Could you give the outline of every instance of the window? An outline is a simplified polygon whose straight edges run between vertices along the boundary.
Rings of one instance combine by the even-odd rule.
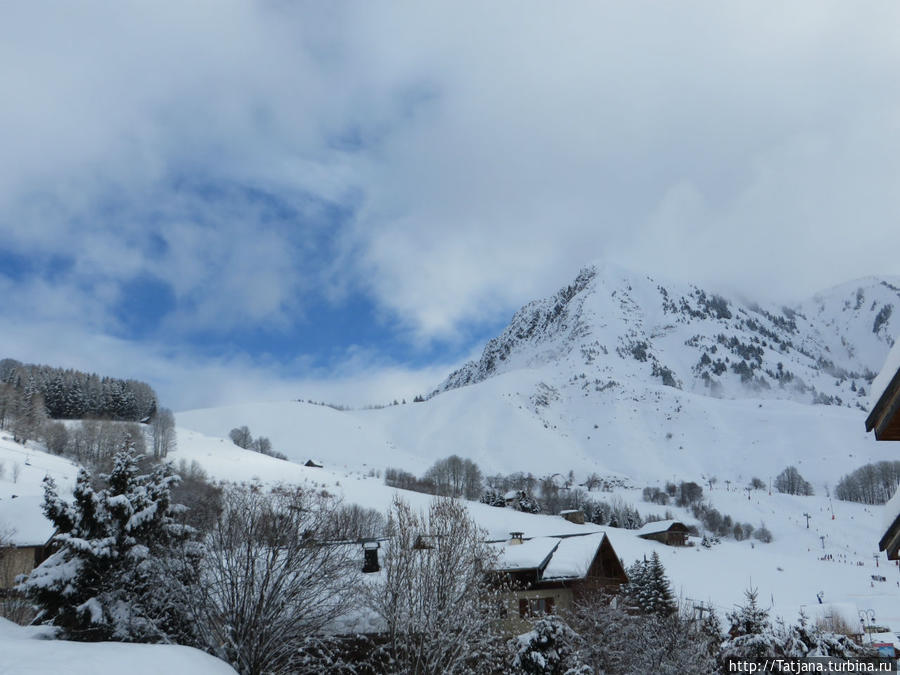
[[[553,614],[554,598],[550,597],[536,597],[538,598],[519,599],[519,611],[520,617],[533,616],[538,616],[542,614]]]

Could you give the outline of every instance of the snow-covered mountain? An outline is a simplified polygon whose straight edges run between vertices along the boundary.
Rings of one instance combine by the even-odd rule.
[[[722,295],[694,286],[662,282],[606,264],[584,268],[572,283],[548,298],[531,302],[518,311],[501,335],[489,341],[480,359],[466,364],[442,382],[432,395],[482,381],[496,374],[554,363],[583,390],[604,391],[611,388],[643,390],[652,381],[694,393],[729,398],[772,398],[864,408],[866,391],[883,362],[896,334],[893,307],[900,302],[900,279],[871,278],[836,286],[797,306],[769,306]]]
[[[869,461],[893,458],[892,450],[867,438],[863,427],[868,390],[900,327],[892,310],[900,301],[900,279],[867,279],[838,286],[796,306],[762,305],[693,286],[662,282],[608,265],[597,265],[582,270],[573,283],[546,299],[531,302],[516,313],[508,327],[485,347],[482,357],[451,374],[424,402],[373,410],[343,411],[297,402],[243,405],[179,413],[178,425],[223,438],[232,427],[247,424],[254,434],[269,436],[277,450],[300,462],[314,457],[333,467],[378,468],[393,466],[420,473],[437,459],[456,454],[474,459],[487,472],[531,471],[537,473],[596,471],[624,475],[637,482],[676,477],[693,479],[706,474],[734,480],[772,476],[789,464],[797,464],[806,478],[822,485]]]

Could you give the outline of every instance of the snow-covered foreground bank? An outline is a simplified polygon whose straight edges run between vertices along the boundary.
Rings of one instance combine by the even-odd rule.
[[[50,639],[49,629],[36,627],[21,627],[0,617],[0,675],[38,674],[69,675],[157,675],[161,673],[201,675],[234,675],[235,671],[226,663],[197,649],[174,645],[153,645],[114,643],[85,643]]]

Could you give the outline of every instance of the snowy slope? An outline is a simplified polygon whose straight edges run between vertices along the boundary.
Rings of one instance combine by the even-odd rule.
[[[12,675],[24,672],[37,675],[120,675],[127,672],[131,675],[156,675],[160,673],[189,673],[199,675],[234,675],[235,671],[226,663],[199,650],[184,646],[131,644],[107,642],[96,643],[76,642],[46,639],[46,628],[22,627],[0,617],[0,675]]]
[[[795,462],[805,477],[819,486],[837,481],[842,475],[867,462],[892,458],[896,454],[890,445],[877,444],[864,433],[864,412],[838,406],[813,405],[768,399],[720,399],[652,383],[632,392],[616,386],[599,392],[578,382],[561,384],[556,363],[539,368],[520,369],[490,378],[476,385],[449,391],[422,403],[365,411],[339,411],[296,402],[252,405],[179,413],[178,426],[225,438],[231,427],[246,423],[254,434],[270,436],[276,449],[298,463],[316,457],[329,468],[378,469],[393,466],[420,474],[436,460],[454,454],[474,459],[485,473],[528,471],[541,474],[569,471],[619,474],[641,482],[661,477],[695,479],[704,473],[740,481],[757,475],[765,480]],[[549,393],[545,402],[535,403],[536,395]]]
[[[17,545],[32,545],[45,543],[53,531],[52,524],[44,517],[40,509],[43,494],[42,483],[45,474],[53,477],[62,493],[70,493],[74,486],[78,470],[77,465],[67,459],[46,453],[31,442],[26,448],[16,443],[4,432],[0,431],[0,542],[7,542]]]
[[[763,521],[774,535],[773,543],[725,540],[709,549],[701,547],[678,549],[638,538],[635,531],[571,523],[558,516],[534,515],[472,502],[465,503],[472,518],[484,528],[490,540],[506,539],[510,532],[519,531],[531,537],[604,531],[626,565],[657,550],[678,595],[715,606],[722,616],[743,599],[743,591],[751,585],[759,589],[761,602],[776,615],[793,622],[802,606],[811,612],[821,591],[826,602],[852,603],[860,609],[873,609],[878,621],[900,630],[900,570],[880,556],[878,568],[874,561],[884,508],[829,500],[826,496],[800,497],[753,490],[749,499],[740,482],[728,490],[721,483],[705,495],[714,506],[737,521],[759,526]],[[328,490],[347,502],[385,511],[396,494],[423,511],[431,501],[431,496],[386,487],[381,480],[349,469],[309,468],[260,455],[194,432],[179,431],[179,448],[171,459],[199,462],[210,475],[222,479],[251,475],[270,485],[283,481]],[[643,515],[663,515],[665,508],[641,501],[640,489],[623,489],[594,495],[604,500],[621,499],[637,507]],[[695,520],[686,510],[666,506],[686,523]],[[887,582],[872,581],[872,574],[887,576]],[[809,530],[803,513],[811,514]],[[665,476],[650,484],[662,485]]]
[[[776,539],[771,544],[725,541],[710,548],[676,549],[638,538],[633,531],[573,524],[557,516],[528,514],[473,502],[465,503],[473,519],[484,528],[489,539],[500,540],[519,530],[529,537],[605,531],[626,566],[654,550],[659,553],[678,595],[714,605],[723,613],[742,601],[743,590],[751,584],[759,589],[762,603],[772,606],[773,613],[794,621],[801,606],[817,605],[816,595],[822,590],[826,602],[852,603],[860,609],[874,609],[878,621],[900,631],[900,571],[881,557],[877,569],[874,562],[884,507],[872,507],[830,500],[825,496],[801,497],[753,491],[749,500],[741,482],[726,491],[721,482],[706,496],[716,508],[740,522],[765,523]],[[257,481],[271,486],[283,482],[329,491],[350,502],[385,512],[395,495],[400,495],[418,509],[427,509],[431,496],[386,487],[381,479],[350,468],[309,468],[235,447],[230,441],[179,428],[178,449],[169,456],[173,462],[197,462],[214,479],[234,481]],[[74,477],[73,466],[67,462],[30,447],[31,464],[49,468],[59,482]],[[664,508],[641,501],[639,488],[597,494],[602,500],[621,499],[636,506],[644,514],[663,515]],[[38,495],[42,476],[36,471],[22,474],[15,487],[22,494]],[[12,457],[22,448],[7,441],[0,442],[0,456]],[[687,511],[668,506],[681,520],[694,520]],[[661,475],[647,484],[661,485],[669,476]],[[887,582],[872,581],[871,574],[885,575]],[[805,512],[811,515],[810,529],[806,528]],[[820,559],[830,553],[832,560]]]

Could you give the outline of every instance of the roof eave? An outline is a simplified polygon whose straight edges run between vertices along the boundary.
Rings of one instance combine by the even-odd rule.
[[[900,369],[898,369],[881,395],[870,413],[867,417],[865,423],[867,432],[875,430],[877,440],[885,425],[885,421],[894,417],[900,406],[900,396],[897,395],[900,388]]]

